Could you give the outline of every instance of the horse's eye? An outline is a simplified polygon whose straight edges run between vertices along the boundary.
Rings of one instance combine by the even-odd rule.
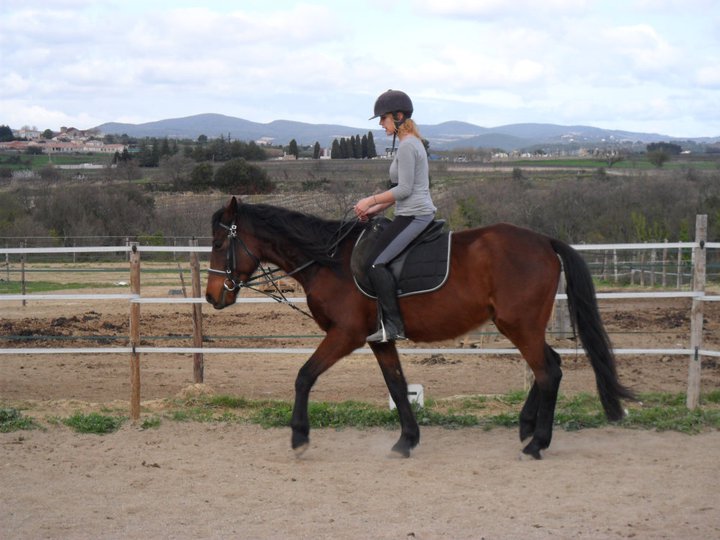
[[[223,242],[222,240],[214,240],[213,243],[213,249],[218,250],[222,248]]]

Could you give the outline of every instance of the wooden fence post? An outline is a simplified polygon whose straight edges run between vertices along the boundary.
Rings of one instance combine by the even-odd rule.
[[[699,405],[701,374],[701,356],[698,351],[702,348],[703,336],[703,309],[704,299],[695,297],[692,299],[691,318],[691,340],[690,347],[693,352],[689,360],[688,385],[686,404],[689,409],[694,409]],[[707,238],[707,215],[697,215],[696,220],[696,227],[695,240],[697,244],[693,249],[694,260],[692,289],[694,293],[704,294],[705,290],[706,270],[706,254],[705,245]]]
[[[140,304],[136,302],[131,302],[130,307],[130,345],[132,348],[130,363],[131,394],[130,403],[130,415],[133,420],[138,420],[140,416],[140,354],[136,352],[136,348],[140,343]],[[132,243],[132,248],[130,254],[130,288],[132,294],[140,295],[140,255],[137,243]]]
[[[194,303],[192,307],[193,337],[193,345],[197,348],[201,348],[203,343],[202,315],[202,304]],[[193,298],[201,298],[201,290],[200,269],[197,251],[193,251],[190,255],[191,278],[192,284],[192,294]],[[204,358],[203,353],[193,353],[193,370],[195,383],[204,383]],[[191,239],[189,245],[192,247],[197,247],[198,243],[197,239]]]

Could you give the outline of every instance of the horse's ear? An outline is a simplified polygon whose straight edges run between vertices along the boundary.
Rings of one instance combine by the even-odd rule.
[[[234,216],[237,215],[238,209],[238,201],[234,195],[229,202],[226,208],[227,212]]]
[[[240,205],[244,204],[243,203],[240,197],[232,196],[226,208],[230,213],[236,214]]]

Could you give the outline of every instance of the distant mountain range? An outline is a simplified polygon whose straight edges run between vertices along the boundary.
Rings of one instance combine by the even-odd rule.
[[[127,135],[133,137],[161,137],[197,139],[201,134],[213,139],[222,136],[233,140],[258,141],[262,140],[275,145],[286,145],[294,138],[299,145],[311,145],[317,141],[324,147],[330,145],[334,139],[366,134],[371,130],[377,147],[390,144],[390,139],[386,137],[384,131],[328,124],[313,124],[282,120],[278,120],[265,124],[219,114],[201,114],[182,118],[169,119],[139,124],[117,123],[105,123],[94,128],[105,134]],[[663,141],[690,140],[700,144],[720,142],[720,136],[689,139],[684,139],[653,133],[641,133],[603,129],[586,126],[568,126],[534,123],[513,124],[489,128],[458,121],[450,121],[435,125],[419,125],[422,135],[430,141],[431,149],[440,150],[481,147],[502,149],[507,151],[537,147],[545,145],[573,145],[582,146],[626,142],[638,142],[644,144]]]

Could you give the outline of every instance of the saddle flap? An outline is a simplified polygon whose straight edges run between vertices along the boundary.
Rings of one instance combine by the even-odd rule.
[[[433,291],[442,286],[447,279],[450,259],[451,233],[444,230],[445,220],[434,220],[428,226],[407,248],[388,264],[395,278],[399,297]],[[363,294],[375,298],[374,292],[370,283],[363,271],[366,255],[376,236],[380,234],[391,220],[384,218],[376,218],[360,236],[356,242],[351,259],[351,268],[356,285]]]

